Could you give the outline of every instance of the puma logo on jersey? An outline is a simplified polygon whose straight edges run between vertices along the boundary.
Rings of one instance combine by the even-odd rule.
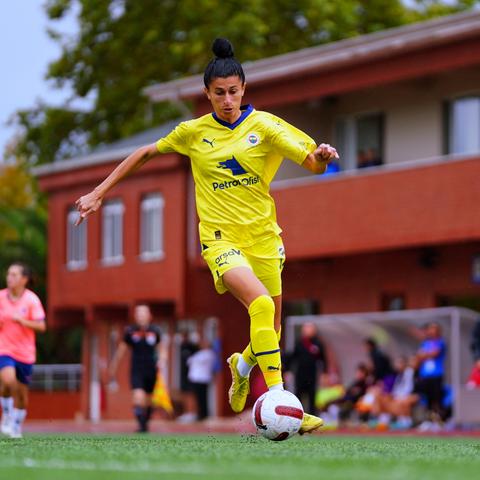
[[[204,142],[208,144],[213,148],[214,148],[213,142],[216,140],[214,139],[211,141],[207,140],[209,139],[204,138],[203,137],[202,142]]]
[[[226,160],[222,162],[219,162],[218,168],[228,169],[231,170],[233,175],[235,176],[245,174],[247,174],[247,172],[238,162],[233,155],[232,158]]]

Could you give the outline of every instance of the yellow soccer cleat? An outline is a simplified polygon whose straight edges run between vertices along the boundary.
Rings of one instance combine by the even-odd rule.
[[[306,433],[311,433],[319,428],[323,426],[324,422],[323,419],[310,414],[304,413],[302,423],[300,429],[298,433],[302,435]]]
[[[247,397],[250,391],[249,377],[244,377],[239,374],[237,367],[238,361],[240,357],[241,353],[234,353],[226,360],[229,365],[232,377],[232,383],[228,393],[230,406],[235,413],[240,413],[244,409]]]

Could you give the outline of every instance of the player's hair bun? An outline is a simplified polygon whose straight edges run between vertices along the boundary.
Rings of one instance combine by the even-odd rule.
[[[234,52],[233,47],[229,40],[222,38],[216,38],[212,46],[212,50],[214,54],[217,58],[230,58],[234,57]]]

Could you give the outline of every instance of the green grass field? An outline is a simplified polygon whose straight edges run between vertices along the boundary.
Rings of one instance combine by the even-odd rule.
[[[367,479],[430,480],[459,479],[463,480],[480,478],[480,439],[380,437],[348,437],[318,436],[303,438],[298,437],[288,441],[276,443],[252,436],[122,436],[28,436],[22,440],[0,439],[0,480],[49,479],[75,480],[190,479],[223,479],[227,480],[246,479],[291,479],[295,480],[312,479]]]

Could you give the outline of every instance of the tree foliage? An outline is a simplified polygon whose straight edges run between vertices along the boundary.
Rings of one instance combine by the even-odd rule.
[[[27,263],[33,270],[36,283],[35,289],[42,299],[46,298],[45,271],[47,242],[46,241],[46,222],[47,218],[45,202],[38,192],[33,178],[29,172],[26,163],[18,163],[11,165],[5,165],[0,170],[0,271],[2,276],[13,261],[21,261]],[[4,278],[0,278],[0,284],[4,284]]]
[[[243,62],[401,25],[409,22],[470,8],[476,0],[460,0],[455,3],[436,0],[417,0],[414,8],[407,8],[401,0],[193,0],[47,0],[45,9],[51,24],[49,34],[62,48],[61,56],[49,65],[47,77],[57,88],[70,88],[73,96],[59,109],[42,103],[31,109],[17,112],[15,120],[23,133],[17,145],[18,152],[35,163],[44,163],[78,154],[91,147],[130,135],[176,116],[178,112],[173,104],[150,105],[141,90],[151,84],[201,72],[211,57],[210,47],[214,37],[223,36],[233,41],[237,57]],[[55,31],[55,22],[68,15],[78,15],[78,34],[73,37]],[[74,108],[75,99],[89,99],[90,108],[85,109]]]

